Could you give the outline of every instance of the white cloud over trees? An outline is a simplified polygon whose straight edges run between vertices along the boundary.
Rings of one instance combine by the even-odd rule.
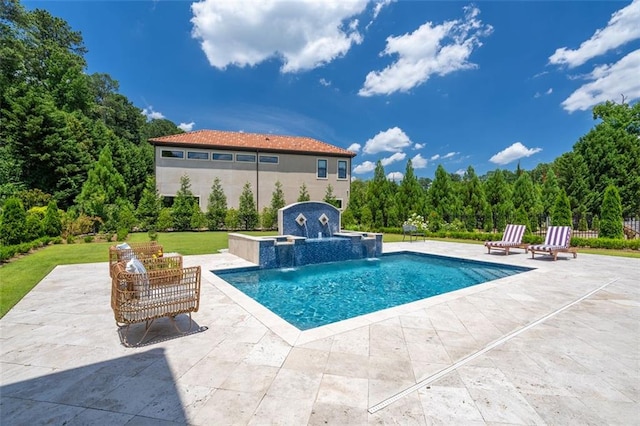
[[[476,68],[475,64],[469,62],[469,57],[474,50],[482,45],[480,39],[490,34],[493,30],[492,26],[484,24],[477,18],[480,12],[478,8],[473,6],[466,6],[464,18],[437,24],[426,22],[413,32],[398,36],[391,36],[387,38],[387,45],[385,49],[380,55],[397,56],[397,60],[393,63],[380,71],[371,71],[366,77],[364,85],[358,93],[362,96],[387,95],[397,92],[405,92],[425,82],[433,75],[444,75],[460,70]]]
[[[375,154],[381,152],[401,152],[404,148],[409,147],[412,143],[409,137],[398,127],[394,127],[380,132],[366,142],[363,151],[368,154]]]
[[[510,146],[499,152],[491,157],[489,161],[495,164],[501,165],[505,165],[510,163],[521,158],[528,157],[541,151],[541,148],[533,148],[529,149],[520,142],[515,142]]]

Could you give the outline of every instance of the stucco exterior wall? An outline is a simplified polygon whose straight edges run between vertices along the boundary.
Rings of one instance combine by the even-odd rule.
[[[351,173],[351,158],[326,155],[305,155],[268,152],[259,152],[259,155],[273,156],[278,157],[278,164],[235,161],[237,154],[256,154],[255,152],[222,150],[213,150],[179,147],[155,146],[155,161],[156,183],[159,193],[164,196],[174,196],[179,189],[181,176],[189,175],[192,193],[199,198],[200,206],[203,211],[207,208],[208,198],[215,177],[219,177],[227,199],[228,208],[238,208],[239,200],[244,184],[249,182],[260,211],[270,204],[276,181],[281,182],[285,198],[285,205],[296,202],[300,191],[300,187],[304,183],[312,201],[319,201],[323,199],[328,185],[332,185],[335,197],[342,200],[342,209],[346,208],[349,196]],[[326,159],[328,167],[327,179],[317,178],[317,159]],[[233,161],[219,161],[211,160],[212,152],[233,154]],[[162,150],[184,151],[184,159],[162,157]],[[347,179],[338,179],[338,160],[347,162]],[[187,151],[208,153],[209,160],[187,159]]]

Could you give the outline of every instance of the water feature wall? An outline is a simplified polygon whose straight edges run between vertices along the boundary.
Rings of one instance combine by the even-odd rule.
[[[330,204],[323,202],[300,202],[289,205],[278,210],[278,230],[280,235],[288,235],[299,236],[307,238],[326,238],[331,237],[340,230],[340,210]]]
[[[304,202],[293,204],[278,210],[278,228],[281,235],[270,237],[255,237],[237,233],[229,233],[229,252],[252,262],[263,268],[279,268],[300,266],[310,264],[379,257],[382,253],[382,234],[347,231],[340,231],[340,211],[332,205],[322,202]]]

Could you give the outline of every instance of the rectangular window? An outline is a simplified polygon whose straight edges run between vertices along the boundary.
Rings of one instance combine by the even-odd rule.
[[[183,159],[184,157],[184,151],[174,150],[162,150],[161,153],[161,157],[166,158],[176,158]]]
[[[327,160],[325,159],[318,159],[317,162],[317,178],[324,179],[328,178],[327,177]]]
[[[256,162],[256,155],[252,154],[236,154],[236,161],[239,162]]]
[[[233,155],[229,153],[213,153],[212,156],[212,160],[217,161],[233,161]]]
[[[345,160],[338,160],[338,174],[337,178],[340,179],[347,179],[347,161]]]
[[[188,151],[187,154],[187,158],[189,159],[204,160],[208,160],[209,156],[208,153],[204,152],[200,152]]]
[[[335,199],[336,202],[335,205],[338,209],[342,210],[343,208],[343,199]]]
[[[278,164],[279,162],[279,158],[276,156],[259,155],[259,162],[262,163]]]

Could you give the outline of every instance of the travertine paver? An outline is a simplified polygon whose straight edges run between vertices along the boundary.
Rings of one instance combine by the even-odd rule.
[[[385,244],[385,251],[411,250],[537,268],[533,271],[302,333],[232,289],[208,270],[249,264],[227,253],[185,257],[185,265],[203,265],[203,284],[200,311],[193,316],[199,331],[179,338],[168,321],[158,320],[151,331],[152,345],[126,349],[120,343],[109,304],[110,286],[106,263],[58,266],[0,321],[0,423],[5,424],[228,424],[324,425],[329,424],[630,424],[640,419],[640,341],[640,260],[579,254],[577,259],[562,256],[554,263],[545,258],[532,260],[520,250],[509,256],[488,254],[482,246],[431,241]],[[602,290],[514,336],[434,381],[429,378],[490,344],[573,302],[605,284]],[[371,414],[369,409],[418,383],[424,385]]]

